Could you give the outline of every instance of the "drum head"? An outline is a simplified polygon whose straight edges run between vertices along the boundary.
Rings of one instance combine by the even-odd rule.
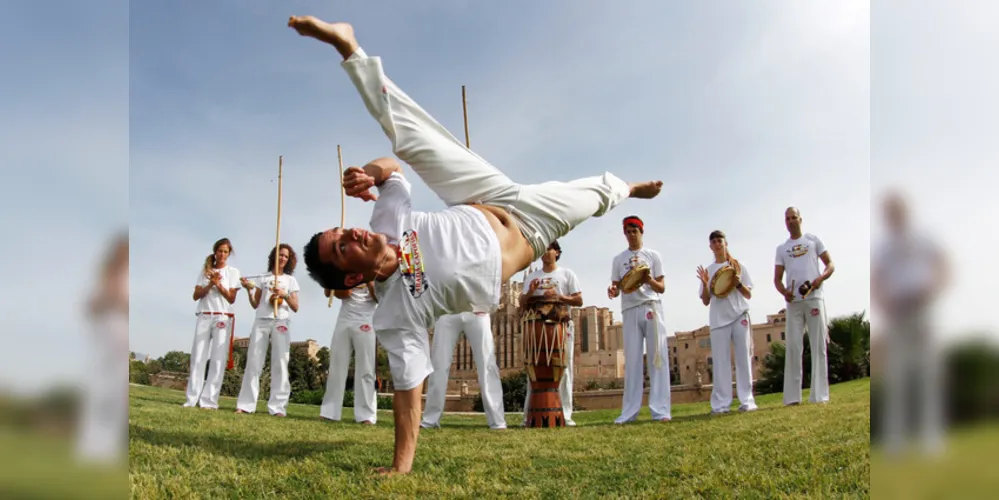
[[[641,287],[645,278],[645,276],[650,270],[649,266],[645,264],[640,264],[627,272],[622,279],[620,283],[621,289],[623,293],[632,293]]]
[[[725,297],[734,289],[735,285],[736,270],[732,267],[727,265],[724,266],[716,272],[712,279],[710,287],[713,294],[721,298]]]

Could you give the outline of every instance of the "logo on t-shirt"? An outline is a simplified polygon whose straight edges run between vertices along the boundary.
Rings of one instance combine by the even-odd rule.
[[[416,231],[406,231],[401,239],[398,252],[399,264],[399,269],[402,277],[408,287],[411,294],[414,298],[418,298],[431,286],[427,280],[422,260],[422,256]]]
[[[538,289],[544,290],[553,289],[558,287],[558,281],[552,278],[548,277],[542,279],[538,287]]]
[[[808,254],[809,249],[807,245],[803,244],[795,244],[788,250],[788,254],[793,258],[797,258]]]

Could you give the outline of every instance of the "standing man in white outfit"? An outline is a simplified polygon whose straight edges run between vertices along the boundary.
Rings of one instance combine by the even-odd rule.
[[[354,405],[353,410],[355,422],[367,425],[374,425],[377,421],[376,360],[376,339],[373,324],[373,318],[378,302],[371,282],[367,282],[352,289],[332,291],[333,295],[340,300],[341,304],[330,348],[330,361],[326,387],[320,411],[321,418],[333,421],[340,421],[342,417],[343,402],[351,352],[353,351],[355,359],[354,375],[353,379]],[[331,289],[325,289],[327,298],[331,293]]]
[[[709,236],[709,243],[715,259],[707,268],[699,266],[697,272],[701,284],[699,294],[703,304],[709,307],[709,317],[710,339],[714,370],[712,380],[713,389],[710,402],[713,414],[728,413],[733,399],[732,390],[732,349],[734,348],[737,393],[740,404],[739,411],[753,411],[757,409],[753,393],[751,364],[752,350],[751,323],[748,300],[752,297],[752,280],[747,267],[732,258],[728,250],[727,238],[721,230],[715,230]],[[716,296],[710,286],[715,274],[725,266],[731,266],[737,269],[734,288],[724,297]]]
[[[520,304],[522,308],[526,305],[528,296],[555,296],[562,303],[572,307],[579,307],[583,305],[582,293],[575,273],[568,268],[560,267],[556,264],[562,253],[559,242],[554,240],[542,256],[542,268],[533,272],[525,280],[529,287],[520,298]],[[573,359],[575,343],[574,330],[574,323],[570,320],[567,327],[566,350],[568,361],[559,388],[559,393],[566,426],[576,426],[572,418],[573,400]],[[524,407],[524,418],[522,425],[526,427],[528,408],[532,393],[531,385],[528,381]]]
[[[237,402],[237,413],[255,413],[259,391],[259,379],[265,362],[268,344],[271,348],[271,363],[270,394],[267,408],[270,415],[285,417],[291,391],[289,371],[291,311],[298,312],[299,307],[298,294],[300,287],[293,273],[297,263],[297,256],[290,245],[281,243],[276,281],[274,274],[251,280],[241,279],[241,283],[248,291],[250,304],[257,312],[252,328],[247,354],[247,361]],[[275,251],[272,249],[268,258],[268,269],[274,270]],[[281,303],[275,315],[274,302],[279,299]]]
[[[240,285],[240,272],[234,267],[227,265],[227,260],[234,249],[228,238],[221,238],[214,243],[212,254],[206,257],[203,267],[197,279],[192,299],[198,302],[196,309],[196,329],[190,359],[190,370],[184,407],[194,407],[200,405],[202,409],[216,410],[224,378],[235,321],[234,304]],[[207,363],[208,367],[207,380],[205,373]]]
[[[774,279],[774,285],[786,302],[786,348],[783,401],[785,405],[796,405],[802,401],[802,363],[804,331],[807,327],[811,352],[811,388],[809,402],[826,403],[829,399],[827,348],[827,321],[822,284],[833,274],[835,267],[823,242],[815,235],[802,233],[800,210],[790,206],[785,212],[785,225],[791,237],[776,248]],[[819,269],[820,259],[824,266],[824,270]]]
[[[431,349],[431,359],[434,371],[430,374],[421,428],[439,428],[446,397],[446,389],[453,353],[463,331],[471,348],[480,387],[480,392],[488,426],[492,429],[506,429],[502,388],[499,370],[496,360],[494,342],[491,329],[490,315],[483,313],[465,312],[443,316],[438,319],[434,327],[434,334]]]
[[[621,295],[620,282],[629,270],[640,265],[646,265],[649,269],[640,288],[630,293],[624,293],[621,300],[625,362],[625,386],[622,401],[622,413],[615,421],[616,425],[635,421],[640,410],[644,391],[643,348],[650,381],[648,404],[653,421],[671,421],[670,384],[668,356],[665,351],[667,332],[660,295],[666,291],[659,252],[643,247],[644,223],[638,216],[628,216],[623,221],[624,232],[628,243],[628,249],[616,256],[613,261],[611,273],[611,284],[608,290],[608,297],[613,299]]]
[[[407,164],[449,208],[434,213],[413,210],[410,185],[398,161],[385,157],[345,170],[342,185],[346,195],[375,202],[369,231],[356,228],[329,228],[313,235],[303,253],[310,276],[325,288],[344,289],[372,279],[381,301],[374,318],[378,339],[388,354],[394,389],[395,452],[392,467],[379,469],[380,474],[411,473],[420,427],[421,385],[433,370],[429,352],[428,331],[440,316],[465,312],[494,312],[500,304],[502,284],[542,255],[549,244],[592,217],[602,216],[628,198],[652,199],[662,191],[662,181],[627,183],[610,172],[569,182],[555,181],[529,185],[519,184],[463,145],[386,76],[380,58],[366,56],[348,23],[330,24],[309,16],[290,18],[288,23],[297,33],[332,45],[343,59],[342,65],[361,96],[366,108],[392,143],[393,153]]]

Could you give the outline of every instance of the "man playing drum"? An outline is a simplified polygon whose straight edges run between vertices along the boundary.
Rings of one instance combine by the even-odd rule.
[[[829,399],[827,349],[827,326],[822,284],[834,273],[835,267],[822,241],[812,234],[803,234],[801,230],[802,219],[797,208],[791,207],[785,210],[785,225],[791,237],[776,248],[774,279],[774,285],[787,302],[786,313],[786,347],[783,401],[785,405],[795,405],[800,403],[802,395],[802,364],[804,331],[807,324],[812,364],[810,402],[826,403]],[[822,271],[818,268],[820,259],[826,268]]]
[[[575,273],[569,269],[556,265],[562,253],[559,242],[553,241],[542,256],[542,268],[533,272],[524,280],[528,287],[520,298],[520,308],[526,307],[529,297],[545,297],[555,299],[560,303],[570,307],[579,307],[583,305],[582,293]],[[574,323],[570,320],[567,326],[564,353],[567,358],[567,362],[558,391],[566,426],[576,426],[571,417],[573,405],[572,398],[573,390],[572,381],[574,341]],[[529,406],[532,395],[532,384],[528,380],[524,409],[523,426],[527,425]]]
[[[757,409],[752,388],[752,370],[751,366],[752,350],[751,324],[748,299],[752,296],[753,283],[747,268],[729,254],[726,235],[718,229],[709,234],[709,245],[715,260],[706,268],[699,266],[696,271],[700,282],[699,295],[704,305],[709,307],[710,342],[714,366],[712,381],[713,388],[710,402],[713,414],[728,413],[732,400],[732,351],[734,350],[737,395],[740,402],[739,411],[753,411]]]
[[[657,251],[643,247],[644,223],[638,216],[628,216],[623,221],[624,231],[629,247],[613,259],[608,297],[613,299],[621,295],[624,351],[625,359],[625,382],[621,414],[615,421],[616,425],[635,421],[640,410],[644,392],[643,345],[650,381],[650,389],[648,403],[653,421],[671,421],[670,384],[667,354],[665,350],[667,331],[662,312],[661,294],[666,292],[660,255]]]
[[[351,25],[344,23],[329,24],[311,17],[292,17],[287,24],[300,34],[332,45],[344,59],[341,64],[360,94],[366,106],[391,141],[394,151],[450,207],[440,212],[415,212],[411,208],[410,185],[397,161],[389,158],[376,159],[362,168],[352,167],[345,171],[343,183],[345,194],[368,201],[377,199],[370,222],[371,232],[361,229],[334,228],[315,234],[302,252],[311,277],[325,288],[344,289],[373,279],[381,302],[374,316],[374,328],[389,357],[394,389],[393,409],[396,432],[396,444],[392,470],[380,469],[382,473],[411,471],[420,426],[421,384],[432,371],[426,330],[442,315],[464,312],[493,312],[500,302],[501,285],[542,255],[548,244],[591,217],[601,216],[629,197],[651,199],[661,192],[662,181],[629,184],[610,173],[565,183],[551,182],[534,185],[519,185],[463,145],[394,84],[383,71],[381,58],[367,56],[357,43]],[[377,196],[368,190],[377,187]]]

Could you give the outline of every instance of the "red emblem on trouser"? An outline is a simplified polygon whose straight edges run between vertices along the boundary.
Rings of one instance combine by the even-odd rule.
[[[819,309],[817,308],[812,308],[810,312],[812,316],[818,316],[819,314]]]
[[[748,320],[744,319],[741,321],[741,325],[743,326],[747,326],[748,324]]]
[[[276,327],[277,330],[282,333],[285,333],[288,329],[286,326],[282,325]]]
[[[216,324],[217,329],[218,328],[224,328],[226,325],[226,323],[221,321]]]
[[[648,311],[646,317],[648,320],[652,320],[654,316],[652,311]]]
[[[371,327],[369,325],[365,324],[364,324],[360,326],[360,330],[364,332],[366,332],[370,331]]]

